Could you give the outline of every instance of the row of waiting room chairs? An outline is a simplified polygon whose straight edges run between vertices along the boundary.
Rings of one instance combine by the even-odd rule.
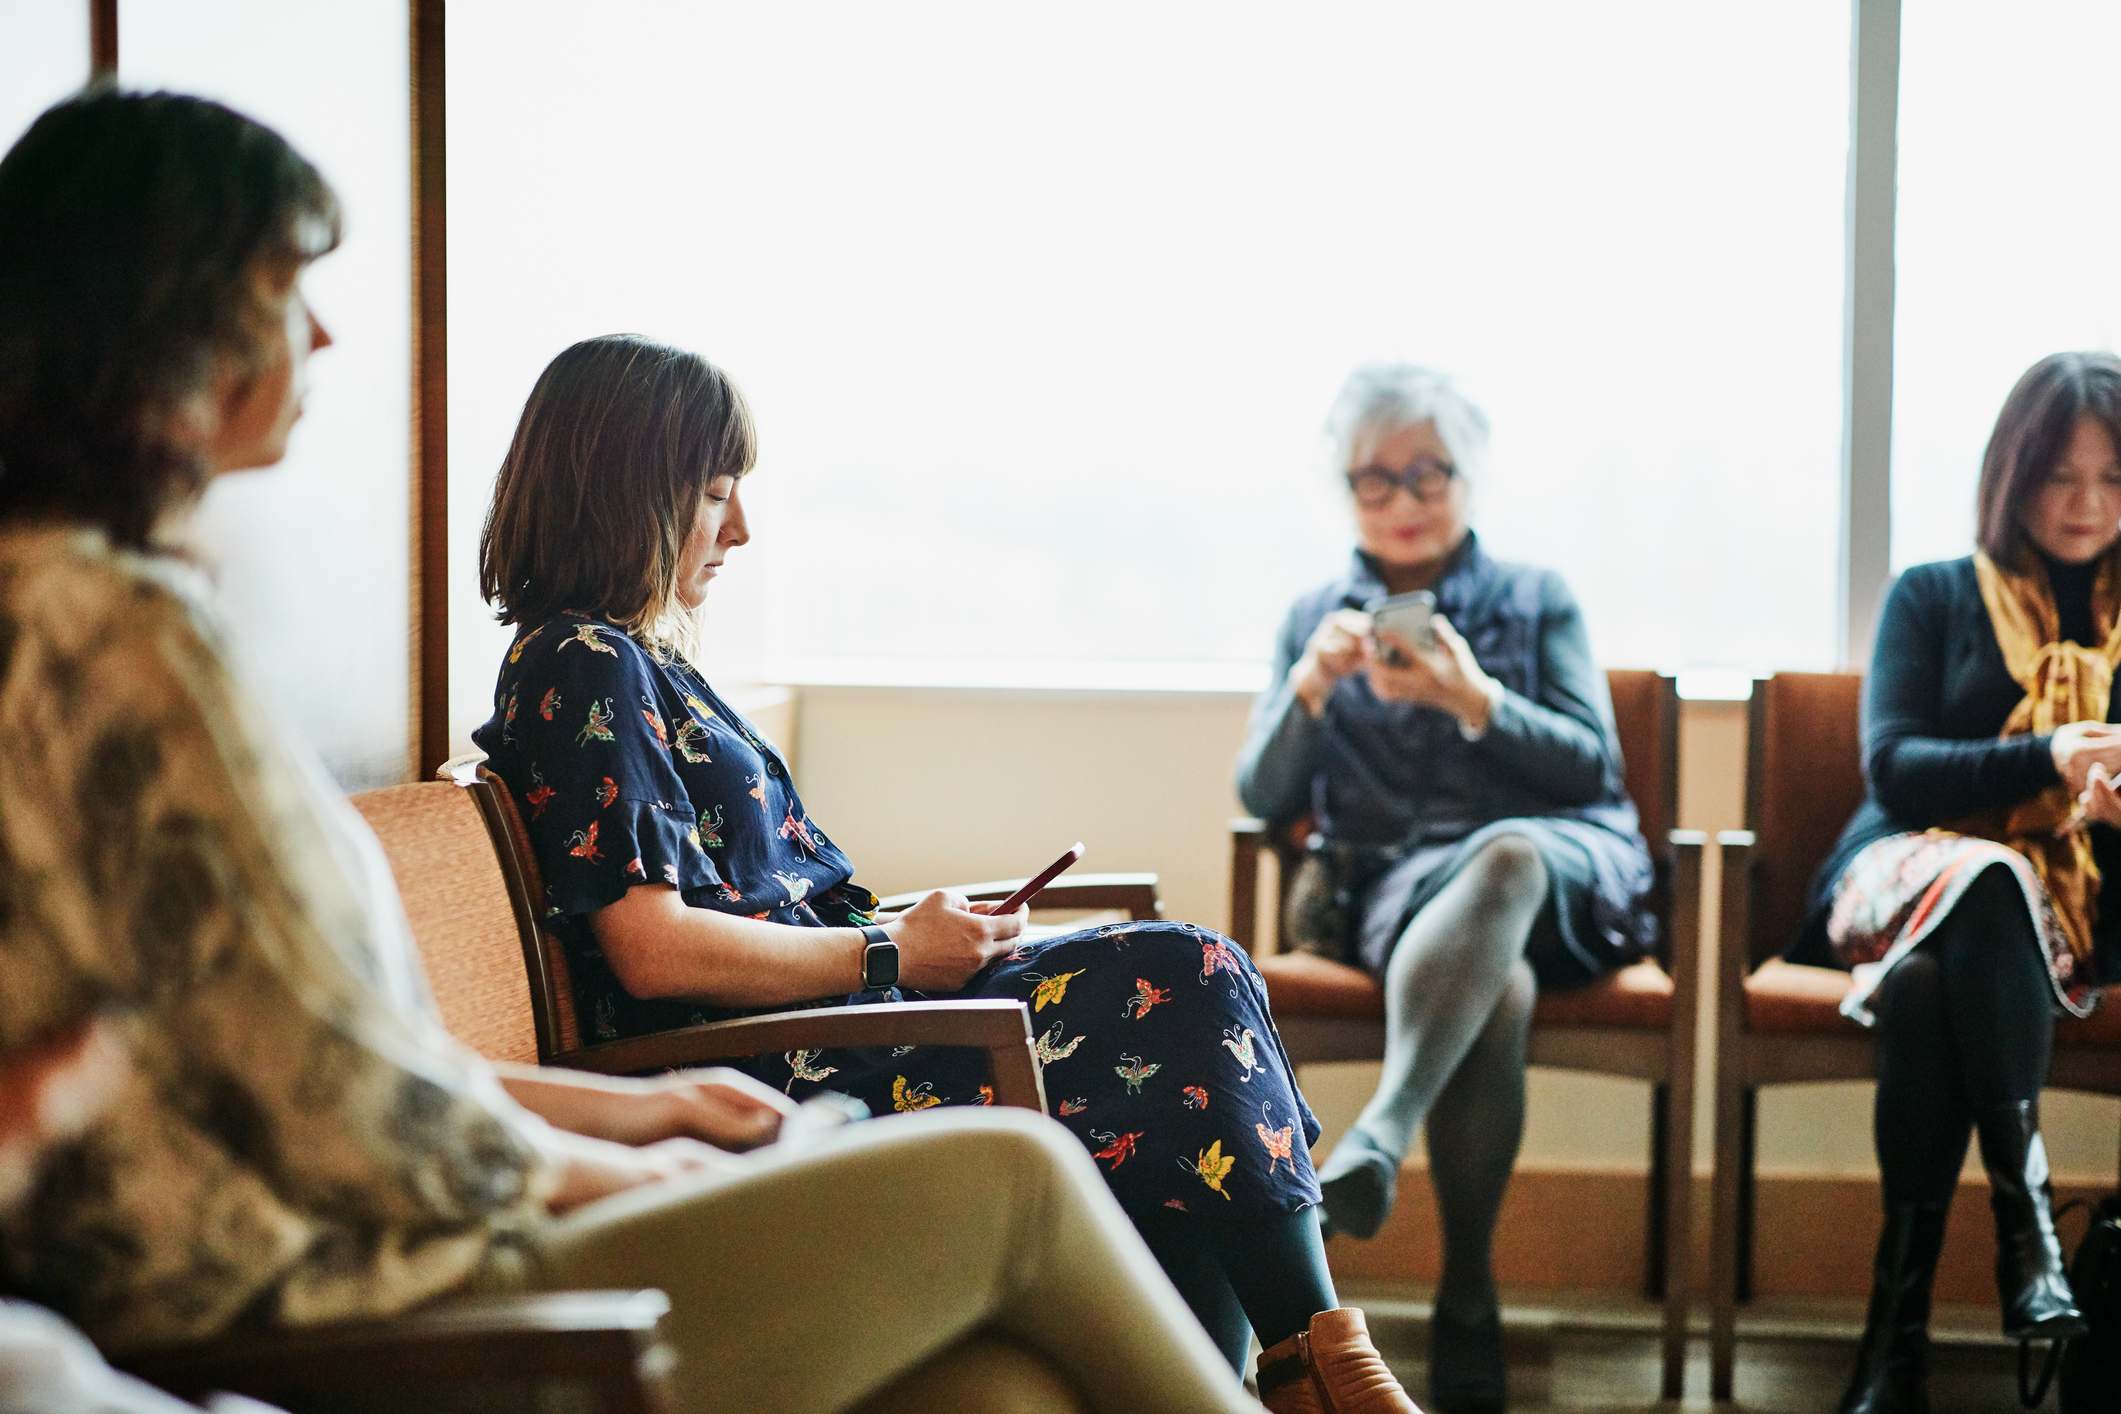
[[[1530,1047],[1531,1064],[1647,1081],[1652,1095],[1645,1286],[1662,1300],[1662,1393],[1668,1399],[1681,1394],[1687,1314],[1696,1051],[1700,1006],[1713,1006],[1714,1173],[1710,1209],[1711,1394],[1718,1400],[1732,1396],[1737,1307],[1750,1293],[1757,1095],[1768,1086],[1875,1078],[1875,1048],[1868,1034],[1837,1010],[1849,983],[1841,971],[1780,961],[1804,921],[1809,883],[1863,795],[1859,721],[1860,675],[1785,672],[1757,683],[1749,711],[1745,830],[1719,834],[1718,952],[1712,993],[1702,986],[1703,833],[1676,829],[1679,703],[1672,678],[1625,669],[1608,674],[1630,793],[1657,866],[1656,907],[1663,920],[1663,952],[1580,991],[1540,997]],[[1285,1043],[1296,1062],[1380,1059],[1384,1034],[1383,989],[1366,972],[1309,954],[1257,955]],[[2050,1088],[2121,1096],[2121,1007],[2108,1005],[2087,1021],[2060,1024]],[[1232,931],[1257,954],[1259,862],[1264,852],[1289,860],[1298,845],[1291,832],[1276,840],[1258,820],[1233,825]]]
[[[1860,682],[1854,675],[1784,674],[1761,683],[1752,699],[1746,831],[1721,835],[1720,947],[1714,993],[1703,989],[1700,946],[1705,835],[1676,829],[1679,704],[1672,679],[1647,671],[1609,673],[1628,783],[1657,865],[1657,908],[1665,922],[1663,952],[1579,991],[1540,998],[1529,1055],[1532,1064],[1636,1079],[1650,1086],[1652,1134],[1644,1285],[1663,1302],[1663,1396],[1680,1395],[1686,1339],[1697,1030],[1702,1005],[1715,1007],[1715,1172],[1711,1221],[1712,1395],[1730,1396],[1737,1306],[1748,1284],[1755,1095],[1768,1085],[1871,1077],[1870,1039],[1837,1012],[1845,975],[1773,961],[1801,921],[1806,884],[1862,792],[1856,721]],[[634,1074],[806,1047],[931,1044],[985,1051],[998,1103],[1042,1109],[1043,1091],[1027,1013],[1017,1002],[949,1002],[802,1010],[604,1044],[584,1044],[558,946],[537,925],[540,885],[521,820],[503,785],[472,762],[452,762],[441,780],[368,791],[354,798],[388,853],[445,1019],[453,1034],[488,1057]],[[337,1371],[393,1369],[411,1381],[566,1373],[615,1414],[658,1410],[654,1332],[659,1295],[587,1293],[434,1313],[359,1329],[254,1338],[144,1357],[134,1368],[181,1393],[220,1388],[283,1400],[331,1383]],[[1257,924],[1261,859],[1294,850],[1253,820],[1233,829],[1231,935],[1255,951],[1284,1040],[1297,1063],[1377,1058],[1384,1038],[1382,992],[1365,972],[1309,955],[1266,952]],[[2054,1086],[2121,1095],[2121,1013],[2059,1028]],[[1159,916],[1154,875],[1096,875],[1064,878],[1034,900],[1035,908]],[[1001,899],[1012,884],[968,885],[972,898]]]

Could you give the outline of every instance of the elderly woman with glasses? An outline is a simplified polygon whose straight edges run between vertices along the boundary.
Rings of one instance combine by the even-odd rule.
[[[1348,380],[1328,422],[1352,502],[1358,547],[1344,572],[1295,601],[1277,638],[1270,686],[1257,705],[1237,773],[1246,808],[1283,824],[1308,817],[1312,828],[1282,930],[1291,945],[1359,964],[1382,977],[1387,993],[1387,1045],[1380,1086],[1320,1173],[1330,1230],[1369,1238],[1392,1208],[1399,1163],[1424,1120],[1445,1242],[1431,1374],[1432,1411],[1501,1409],[1504,1397],[1499,1321],[1490,1260],[1491,1233],[1522,1133],[1526,1041],[1537,989],[1578,986],[1636,958],[1652,940],[1650,860],[1627,797],[1608,693],[1575,601],[1556,572],[1491,560],[1469,526],[1470,493],[1484,465],[1487,419],[1448,380],[1418,366],[1362,366]],[[1434,596],[1430,632],[1394,633],[1367,606],[1421,590]]]

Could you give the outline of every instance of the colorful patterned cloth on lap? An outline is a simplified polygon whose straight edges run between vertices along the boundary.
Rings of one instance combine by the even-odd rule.
[[[1854,973],[1854,982],[1840,1010],[1868,1027],[1876,1022],[1868,1002],[1891,968],[1935,929],[1985,867],[2008,868],[2022,889],[2059,1006],[2075,1017],[2087,1017],[2098,1004],[2099,990],[2079,965],[2044,888],[2026,856],[2003,844],[1942,829],[1889,835],[1862,849],[1843,871],[1833,890],[1827,929],[1836,957]]]
[[[691,906],[798,926],[827,927],[869,922],[876,897],[852,881],[852,864],[806,811],[780,756],[680,655],[647,646],[604,618],[568,614],[520,632],[501,669],[493,718],[473,736],[521,804],[546,889],[547,924],[567,948],[578,1004],[592,1039],[614,1039],[739,1015],[736,1009],[629,996],[595,945],[587,917],[641,882],[669,882]],[[1107,924],[1021,945],[949,996],[1028,1003],[1051,1112],[1087,1146],[1122,1204],[1136,1216],[1163,1209],[1241,1217],[1290,1212],[1318,1201],[1308,1147],[1319,1132],[1270,1017],[1264,985],[1244,952],[1218,934],[1178,922]],[[798,1051],[751,1062],[753,1074],[799,1098],[826,1088],[853,1095],[878,1113],[992,1101],[978,1052],[925,1047]],[[813,1005],[900,1000],[896,990],[822,999]]]

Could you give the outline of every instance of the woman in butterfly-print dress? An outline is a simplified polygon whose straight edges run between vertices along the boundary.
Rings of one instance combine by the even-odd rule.
[[[593,1039],[614,1039],[761,1010],[929,995],[1016,999],[1027,1003],[1054,1115],[1090,1150],[1119,1200],[1210,1333],[1237,1364],[1254,1333],[1272,1353],[1341,1350],[1347,1363],[1390,1380],[1361,1331],[1360,1313],[1338,1309],[1323,1253],[1308,1145],[1319,1133],[1270,1018],[1263,984],[1241,951],[1216,934],[1176,921],[1113,925],[1027,942],[1021,913],[999,917],[940,891],[881,926],[844,853],[805,809],[782,760],[676,646],[729,552],[750,539],[740,491],[755,448],[749,415],[733,384],[699,356],[628,336],[589,339],[559,354],[536,384],[499,477],[481,548],[482,589],[517,633],[499,672],[493,716],[474,736],[521,801],[545,886],[548,924],[567,949],[576,996]],[[992,1102],[976,1053],[930,1048],[796,1051],[752,1063],[753,1074],[796,1097],[832,1088],[884,1112]],[[864,992],[865,955],[878,925],[898,952],[898,986]],[[1278,1361],[1270,1385],[1305,1362]]]

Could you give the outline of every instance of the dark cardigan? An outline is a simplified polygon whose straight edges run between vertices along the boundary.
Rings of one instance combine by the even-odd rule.
[[[1811,911],[1790,959],[1832,965],[1824,924],[1832,890],[1844,869],[1865,846],[1892,834],[1941,826],[1978,811],[2016,804],[2057,782],[2048,734],[1998,738],[2002,726],[2025,693],[2006,671],[1970,557],[1910,567],[1893,587],[1884,606],[1864,697],[1863,746],[1867,794],[1811,884]],[[2054,566],[2050,569],[2065,637],[2081,641],[2090,634],[2089,596],[2092,567]],[[2102,909],[2094,928],[2096,977],[2104,982],[2121,977],[2121,909]],[[2113,829],[2094,826],[2093,851],[2105,878],[2121,867],[2121,840]],[[2109,721],[2121,706],[2118,692],[2109,708]]]

